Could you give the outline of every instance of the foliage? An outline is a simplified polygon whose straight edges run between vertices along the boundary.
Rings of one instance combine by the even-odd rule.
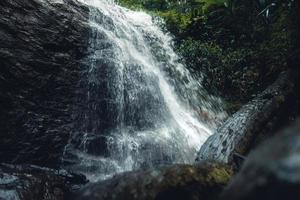
[[[247,0],[201,0],[179,1],[153,0],[134,1],[130,0],[123,0],[139,6],[165,19],[168,30],[174,34],[178,51],[191,70],[205,76],[205,86],[210,90],[220,95],[226,99],[230,108],[234,110],[242,103],[247,101],[273,81],[279,73],[287,68],[287,61],[292,48],[293,33],[291,15],[294,4],[293,0],[255,0],[251,1]]]
[[[158,12],[158,13],[161,17],[165,19],[166,25],[168,30],[174,34],[178,36],[183,34],[184,32],[191,23],[191,17],[189,13],[180,13],[175,10],[167,10],[169,11],[162,12]]]
[[[194,71],[203,73],[205,77],[204,85],[211,91],[218,93],[218,91],[226,91],[226,93],[222,96],[228,99],[233,96],[237,96],[241,97],[241,100],[248,95],[256,90],[260,85],[260,73],[258,69],[254,67],[259,61],[259,53],[252,49],[248,48],[232,49],[230,48],[225,50],[213,42],[203,43],[199,41],[196,42],[190,39],[181,44],[179,51],[187,64]]]

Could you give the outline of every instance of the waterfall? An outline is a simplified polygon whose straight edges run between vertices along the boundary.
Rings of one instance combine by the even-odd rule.
[[[79,0],[90,8],[90,16],[89,55],[83,62],[82,80],[79,84],[78,101],[80,105],[74,112],[74,128],[71,132],[70,140],[65,149],[63,160],[66,167],[84,174],[92,181],[102,180],[120,172],[152,167],[160,164],[183,163],[193,163],[197,152],[206,139],[210,136],[218,121],[225,115],[220,107],[221,101],[217,98],[208,95],[201,85],[201,78],[198,82],[191,75],[184,65],[178,62],[179,58],[172,48],[172,37],[167,33],[163,32],[159,25],[160,21],[143,12],[132,11],[119,6],[112,1],[98,0]]]

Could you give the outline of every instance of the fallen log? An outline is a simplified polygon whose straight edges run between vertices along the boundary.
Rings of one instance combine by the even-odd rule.
[[[146,170],[141,170],[133,172],[128,172],[117,175],[111,179],[97,183],[93,183],[85,187],[84,189],[74,196],[69,197],[70,200],[103,200],[107,199],[112,200],[153,200],[182,199],[191,200],[195,199],[208,200],[216,200],[223,189],[230,179],[232,174],[232,170],[224,165],[208,162],[202,162],[196,165],[179,165],[163,166],[153,169]]]
[[[220,126],[214,134],[208,138],[208,139],[203,145],[198,153],[196,161],[207,160],[213,160],[225,163],[230,163],[233,161],[234,155],[245,155],[253,145],[256,136],[268,129],[274,128],[282,118],[282,116],[286,117],[290,114],[288,110],[289,104],[293,94],[294,88],[294,83],[295,75],[291,71],[287,71],[280,74],[277,80],[264,91],[243,107],[231,117],[226,120],[224,124]]]

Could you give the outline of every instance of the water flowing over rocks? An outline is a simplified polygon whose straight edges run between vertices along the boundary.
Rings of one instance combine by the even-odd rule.
[[[63,159],[65,165],[70,169],[84,174],[92,181],[107,179],[118,173],[146,168],[151,168],[163,164],[183,163],[189,164],[194,162],[198,149],[211,133],[218,121],[226,116],[222,109],[221,100],[208,94],[201,85],[201,81],[192,75],[183,64],[179,62],[179,57],[175,52],[172,45],[173,38],[162,30],[153,17],[144,12],[132,11],[119,6],[111,0],[79,0],[89,8],[89,23],[91,30],[89,37],[89,53],[83,61],[83,72],[79,83],[80,87],[76,100],[84,105],[78,106],[75,113],[74,128],[71,132],[70,139],[65,149]],[[201,113],[205,113],[209,118],[205,120]]]
[[[294,94],[293,93],[295,90],[294,81],[297,75],[291,71],[281,73],[277,80],[264,91],[243,107],[231,117],[227,119],[203,145],[198,153],[197,160],[213,160],[225,163],[232,163],[235,154],[244,155],[253,147],[253,144],[258,135],[264,133],[269,132],[276,127],[276,123],[280,120],[286,120],[292,113],[291,100]]]
[[[0,165],[0,199],[25,200],[48,200],[75,199],[82,200],[105,199],[204,199],[215,200],[232,175],[231,169],[225,165],[208,162],[193,163],[198,149],[204,143],[198,155],[198,160],[214,160],[230,163],[235,153],[245,154],[252,146],[253,140],[261,130],[273,125],[281,116],[293,90],[293,76],[291,72],[282,73],[277,81],[225,122],[213,135],[209,137],[216,127],[226,116],[222,109],[221,100],[208,94],[197,79],[185,68],[172,48],[172,36],[163,32],[148,14],[125,9],[108,0],[0,0],[0,163],[10,163]],[[291,186],[278,196],[287,192],[296,193],[294,187],[299,185],[298,174],[298,135],[292,134],[272,141],[269,147],[261,147],[246,163],[242,171],[224,194],[224,197],[247,183],[245,177],[251,179],[251,184],[243,188],[244,194],[253,197],[253,190],[262,186],[270,187]],[[73,192],[87,183],[87,179],[97,183],[91,183],[74,195]],[[276,176],[276,182],[272,179],[268,179],[270,174]],[[266,158],[274,165],[260,161]],[[264,180],[256,179],[255,173]],[[261,195],[270,195],[267,190]],[[286,179],[282,179],[282,174],[287,175]],[[242,198],[237,191],[237,199]],[[76,172],[71,174],[66,169]],[[52,167],[59,170],[50,169],[45,167]],[[267,171],[260,172],[261,167]],[[290,144],[294,147],[288,150]],[[274,172],[272,166],[276,167]]]
[[[88,27],[89,9],[76,1],[34,0],[0,0],[0,124],[0,162],[27,163],[52,166],[58,165],[73,126],[73,110],[81,69],[81,60],[87,53],[89,26]]]
[[[134,12],[118,6],[110,1],[72,0],[4,0],[0,3],[0,62],[0,132],[1,140],[0,162],[15,164],[33,164],[41,166],[60,168],[61,167],[84,173],[92,180],[104,179],[121,172],[141,168],[148,168],[164,163],[192,163],[199,147],[211,133],[211,129],[215,126],[215,121],[201,119],[201,112],[215,119],[224,117],[221,107],[216,106],[222,102],[217,98],[210,97],[200,84],[179,61],[172,47],[172,37],[162,31],[149,14],[141,12]],[[217,102],[214,105],[210,100]]]

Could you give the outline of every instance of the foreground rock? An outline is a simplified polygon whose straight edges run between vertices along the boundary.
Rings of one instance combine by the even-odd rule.
[[[279,77],[272,85],[250,102],[244,106],[224,123],[204,144],[201,148],[198,154],[197,160],[215,160],[220,162],[229,163],[232,161],[235,154],[244,154],[248,152],[257,136],[259,134],[263,133],[264,130],[273,128],[274,124],[285,118],[290,114],[288,109],[290,106],[291,95],[293,95],[294,86],[293,81],[295,75],[290,72],[283,72]]]
[[[170,199],[174,200],[178,199],[194,200],[198,199],[205,200],[211,200],[216,199],[224,187],[231,177],[231,170],[222,165],[210,163],[201,163],[197,166],[185,165],[178,165],[162,167],[157,169],[144,171],[130,172],[115,176],[115,177],[110,180],[89,185],[79,193],[79,197],[75,198],[78,200],[102,200],[106,199],[119,200],[165,200]],[[74,197],[69,198],[74,199]]]
[[[33,163],[39,165],[56,165],[62,152],[73,126],[72,122],[74,122],[73,109],[76,105],[77,89],[80,78],[81,60],[87,53],[89,29],[88,23],[89,15],[89,9],[76,1],[66,0],[0,0],[0,7],[0,123],[0,162],[27,163]]]
[[[65,199],[66,195],[71,192],[79,188],[79,187],[87,182],[84,176],[69,173],[63,170],[53,170],[45,168],[41,168],[34,166],[17,166],[4,164],[0,164],[0,199],[7,200],[61,200]]]
[[[232,182],[223,194],[223,200],[248,200],[261,199],[265,200],[269,199],[276,200],[289,199],[287,200],[299,199],[300,193],[299,186],[300,188],[300,121],[298,121],[293,127],[281,132],[273,139],[263,144],[253,152],[250,154],[241,171]]]

